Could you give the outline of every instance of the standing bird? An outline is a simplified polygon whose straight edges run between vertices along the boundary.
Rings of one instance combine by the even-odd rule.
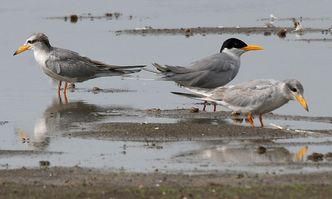
[[[237,84],[217,88],[213,90],[199,89],[194,89],[190,90],[195,94],[172,92],[174,94],[180,95],[200,100],[211,101],[222,105],[236,112],[247,114],[247,118],[251,126],[254,127],[254,124],[252,115],[259,115],[259,120],[262,128],[264,126],[262,118],[263,114],[270,112],[280,107],[285,104],[290,100],[297,100],[306,111],[309,111],[307,104],[303,96],[303,92],[304,92],[302,84],[297,80],[290,80],[278,81],[270,79],[264,79],[260,80],[254,80]]]
[[[262,50],[263,48],[259,46],[255,45],[248,45],[242,41],[238,39],[234,38],[230,38],[225,41],[222,46],[219,53],[212,55],[194,62],[185,67],[183,66],[159,65],[161,64],[153,63],[153,64],[159,72],[159,73],[163,75],[162,79],[167,80],[174,81],[180,85],[186,87],[193,87],[200,88],[213,89],[225,85],[234,79],[238,72],[240,67],[240,56],[244,53],[248,51],[255,50]],[[205,104],[203,109],[205,111]]]
[[[61,84],[63,80],[65,82],[64,89],[64,94],[66,98],[67,87],[67,83],[83,82],[83,81],[99,77],[110,76],[118,76],[133,73],[139,72],[144,65],[121,66],[105,64],[99,61],[93,60],[87,57],[84,57],[75,52],[65,49],[53,47],[51,46],[47,36],[43,33],[33,33],[26,41],[13,55],[16,55],[30,49],[33,51],[35,59],[42,68],[44,73],[49,76],[53,79],[59,81],[58,88],[58,97],[60,95]]]

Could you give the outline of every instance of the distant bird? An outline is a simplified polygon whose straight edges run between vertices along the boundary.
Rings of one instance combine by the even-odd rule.
[[[57,48],[51,46],[48,37],[43,33],[35,33],[30,36],[26,41],[13,55],[16,55],[30,49],[34,52],[34,56],[39,65],[41,65],[44,73],[53,79],[59,81],[58,88],[58,95],[60,95],[61,84],[63,80],[65,83],[64,90],[64,94],[66,98],[67,87],[67,83],[83,82],[83,81],[99,77],[110,76],[118,76],[133,73],[139,72],[144,65],[135,65],[125,66],[111,65],[103,63],[102,62],[93,60],[87,57],[84,57],[75,52],[65,49]]]
[[[285,104],[290,100],[297,100],[306,111],[308,111],[308,107],[303,95],[304,90],[302,84],[296,79],[280,81],[269,79],[261,79],[259,80],[254,80],[241,83],[217,88],[212,90],[202,89],[194,89],[190,90],[195,94],[186,93],[172,92],[174,94],[180,95],[200,100],[215,102],[232,110],[239,113],[247,114],[247,118],[251,126],[254,127],[254,124],[252,115],[259,115],[259,120],[262,128],[264,126],[262,118],[263,114],[270,112],[280,107]]]
[[[266,21],[265,25],[264,23],[265,27],[272,28],[270,27],[275,27],[274,23],[275,21],[276,19],[277,21],[277,17],[276,17],[272,14],[270,14],[270,18],[269,19],[267,23]]]
[[[278,18],[272,14],[270,14],[270,20],[273,21],[277,20]]]
[[[239,39],[233,38],[225,40],[222,46],[219,53],[212,55],[194,62],[186,66],[179,66],[165,65],[163,66],[157,63],[153,63],[153,64],[162,76],[162,79],[165,80],[174,81],[180,85],[186,87],[192,87],[212,89],[225,85],[234,79],[238,72],[240,67],[240,56],[244,53],[248,51],[255,50],[262,50],[263,48],[259,46],[255,45],[248,45]],[[203,109],[205,111],[205,105]]]
[[[304,32],[304,28],[302,26],[299,21],[294,18],[293,19],[294,31],[293,29],[294,32],[303,33]]]

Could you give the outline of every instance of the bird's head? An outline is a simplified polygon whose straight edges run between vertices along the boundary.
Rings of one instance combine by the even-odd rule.
[[[298,101],[303,108],[307,111],[309,111],[307,103],[303,96],[304,90],[302,84],[297,80],[291,79],[293,80],[286,80],[284,81],[286,86],[286,92],[289,98],[289,99]]]
[[[237,55],[240,55],[244,53],[245,52],[253,50],[262,50],[264,49],[260,46],[256,45],[249,45],[242,41],[238,39],[234,38],[230,38],[225,41],[224,42],[221,48],[220,52],[224,52],[227,51]]]
[[[16,50],[14,54],[15,55],[19,54],[25,51],[30,49],[32,50],[44,48],[50,48],[51,46],[49,42],[48,37],[43,33],[34,33],[27,39],[25,43]]]

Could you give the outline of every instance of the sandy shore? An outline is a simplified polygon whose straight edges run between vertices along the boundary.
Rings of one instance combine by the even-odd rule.
[[[4,170],[0,171],[0,198],[105,198],[329,198],[332,193],[332,173],[321,173],[297,175],[252,174],[242,173],[232,173],[205,175],[160,174],[159,172],[148,174],[138,173],[113,172],[89,169],[84,169],[77,167],[71,168],[28,169],[8,170]]]

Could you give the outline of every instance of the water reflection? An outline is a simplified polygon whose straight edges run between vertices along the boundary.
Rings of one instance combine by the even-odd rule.
[[[124,107],[113,107],[105,106],[105,107],[87,103],[83,101],[76,101],[63,103],[61,99],[55,98],[52,102],[45,110],[42,114],[40,118],[37,119],[34,125],[33,132],[33,138],[28,137],[29,133],[19,128],[15,130],[20,140],[24,143],[28,143],[29,147],[33,150],[45,150],[49,146],[51,139],[55,139],[56,137],[68,132],[78,130],[84,130],[89,128],[96,122],[101,121],[111,116],[121,116],[130,108]]]
[[[235,140],[237,141],[231,141],[227,143],[219,144],[213,147],[203,148],[199,150],[189,152],[178,155],[175,157],[177,158],[193,160],[204,161],[212,162],[218,165],[228,164],[235,165],[257,165],[276,164],[276,163],[280,164],[289,163],[302,162],[308,150],[308,146],[299,147],[298,151],[295,153],[291,153],[287,148],[283,147],[276,146],[268,147],[263,147],[260,145],[270,146],[274,144],[274,142],[270,140],[264,140],[262,143],[262,140],[256,141],[255,140],[245,141]]]

